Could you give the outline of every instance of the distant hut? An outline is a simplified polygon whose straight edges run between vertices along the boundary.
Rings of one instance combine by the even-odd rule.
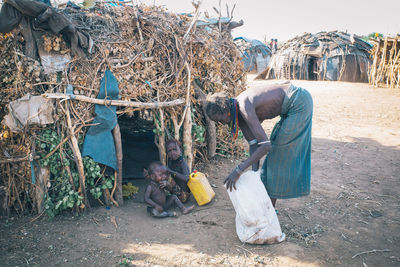
[[[269,47],[265,44],[260,41],[248,39],[244,37],[238,37],[234,39],[235,44],[237,45],[241,52],[244,65],[245,71],[249,72],[260,73],[264,71],[267,67],[271,58],[272,53]]]
[[[320,32],[316,34],[307,33],[301,36],[296,37],[286,42],[273,56],[267,69],[256,78],[279,79],[288,79],[317,80],[357,82],[368,82],[368,70],[371,63],[370,55],[371,45],[358,37],[341,32],[333,31],[335,32]]]
[[[373,62],[372,66],[370,70],[369,80],[371,85],[378,86],[382,84],[386,84],[386,87],[393,88],[399,88],[400,80],[400,35],[394,37],[379,38],[370,40],[375,45],[371,51],[371,55],[373,56]]]

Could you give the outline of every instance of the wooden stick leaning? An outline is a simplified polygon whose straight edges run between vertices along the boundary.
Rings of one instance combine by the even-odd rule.
[[[123,205],[122,181],[123,177],[122,176],[122,170],[123,156],[122,145],[120,127],[118,123],[117,123],[113,130],[113,134],[115,146],[117,161],[118,167],[118,171],[115,173],[118,175],[113,178],[117,181],[116,194],[116,201],[117,201],[119,205]]]
[[[188,76],[187,86],[186,107],[186,112],[184,116],[183,135],[184,153],[187,159],[187,163],[189,167],[190,171],[192,169],[193,161],[193,157],[192,148],[193,144],[192,137],[192,125],[190,100],[191,86],[191,71],[188,63],[186,62],[185,61],[185,66],[187,70]]]
[[[165,165],[167,164],[166,154],[165,139],[165,132],[164,113],[163,111],[160,107],[159,110],[160,117],[159,118],[160,124],[159,126],[156,122],[157,126],[155,127],[159,127],[159,131],[160,133],[158,137],[158,146],[160,158],[161,162]],[[157,101],[159,101],[159,90],[157,90]],[[156,113],[154,113],[154,116],[156,116]]]
[[[395,42],[393,43],[394,55],[394,61],[393,59],[390,75],[391,77],[390,88],[394,88],[394,84],[396,80],[395,72],[394,72],[396,65],[397,67],[397,62],[399,58],[400,54],[400,50],[397,49],[397,42]]]
[[[72,123],[69,109],[69,105],[68,101],[66,101],[65,106],[65,110],[67,122],[67,124],[71,137],[71,148],[73,152],[78,171],[79,175],[79,179],[81,194],[83,197],[85,208],[90,209],[90,205],[88,200],[87,198],[85,184],[85,178],[83,162],[78,143]]]
[[[370,79],[370,84],[373,84],[375,86],[377,85],[375,84],[377,69],[378,59],[378,55],[380,48],[380,42],[378,42],[375,48],[375,51],[374,58],[371,70],[371,74],[369,75]]]
[[[115,191],[116,191],[118,181],[117,183],[117,177],[118,175],[116,170],[114,173],[114,185],[110,195],[110,199],[114,204],[117,207],[119,207],[119,205],[117,201],[115,201],[115,199],[113,197]]]
[[[183,39],[183,42],[186,43],[188,39],[189,35],[190,32],[197,20],[199,16],[200,7],[201,3],[201,0],[196,7],[195,12],[195,14],[188,29],[187,30],[182,39]]]

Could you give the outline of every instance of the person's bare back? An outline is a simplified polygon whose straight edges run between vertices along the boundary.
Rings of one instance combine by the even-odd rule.
[[[237,100],[242,114],[243,114],[242,110],[244,110],[249,107],[255,109],[255,112],[260,122],[265,120],[274,118],[280,115],[284,98],[288,89],[290,85],[289,83],[282,83],[284,84],[265,85],[263,86],[253,87],[243,92],[237,96]]]

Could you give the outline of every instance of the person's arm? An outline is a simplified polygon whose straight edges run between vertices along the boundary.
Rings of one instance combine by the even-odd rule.
[[[181,170],[183,171],[179,172],[178,172],[174,170],[169,167],[168,166],[168,171],[169,173],[174,175],[174,178],[176,178],[187,183],[189,180],[190,171],[188,166],[184,159],[183,161],[182,159],[180,169]]]
[[[242,119],[243,120],[239,121],[240,127],[247,140],[253,136],[257,141],[258,145],[252,152],[250,156],[244,161],[238,165],[236,167],[226,179],[225,178],[224,184],[226,184],[227,189],[232,190],[232,186],[235,190],[236,189],[235,185],[240,176],[243,171],[251,165],[258,162],[264,156],[272,149],[272,147],[262,126],[258,118],[254,107],[247,98],[244,101],[240,102],[240,111]]]
[[[151,199],[151,194],[153,190],[152,186],[150,185],[148,185],[145,191],[144,198],[145,202],[155,208],[157,211],[162,212],[163,210],[163,208],[158,204]]]
[[[249,141],[256,140],[258,142],[251,146],[252,148],[252,152],[248,158],[240,164],[240,169],[244,170],[254,163],[259,162],[259,160],[269,152],[272,148],[271,144],[258,118],[254,107],[250,101],[246,99],[243,102],[244,107],[240,109],[244,125],[243,129],[251,132],[247,135],[253,136],[255,138]]]
[[[239,124],[242,132],[249,145],[249,152],[250,156],[252,156],[258,147],[258,141],[253,134],[249,128],[247,124],[243,119],[241,119]],[[259,167],[259,160],[252,163],[252,169],[253,171],[257,171]]]

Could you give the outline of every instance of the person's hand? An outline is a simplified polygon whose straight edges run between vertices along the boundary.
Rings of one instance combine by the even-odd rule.
[[[258,171],[259,167],[259,161],[257,161],[257,162],[252,164],[252,170],[254,171]]]
[[[155,209],[159,212],[163,212],[163,208],[159,205],[158,205],[154,207],[156,208]]]
[[[175,175],[173,174],[177,173],[168,167],[166,167],[167,172],[170,174]]]
[[[160,166],[160,170],[163,172],[168,172],[169,167],[168,169],[168,167],[163,165],[164,166]]]
[[[170,184],[167,180],[163,180],[159,182],[160,188],[164,188],[168,186]]]
[[[224,180],[224,183],[227,189],[228,190],[232,191],[232,186],[236,191],[236,187],[235,185],[240,176],[240,174],[235,170],[233,170],[229,176]]]

